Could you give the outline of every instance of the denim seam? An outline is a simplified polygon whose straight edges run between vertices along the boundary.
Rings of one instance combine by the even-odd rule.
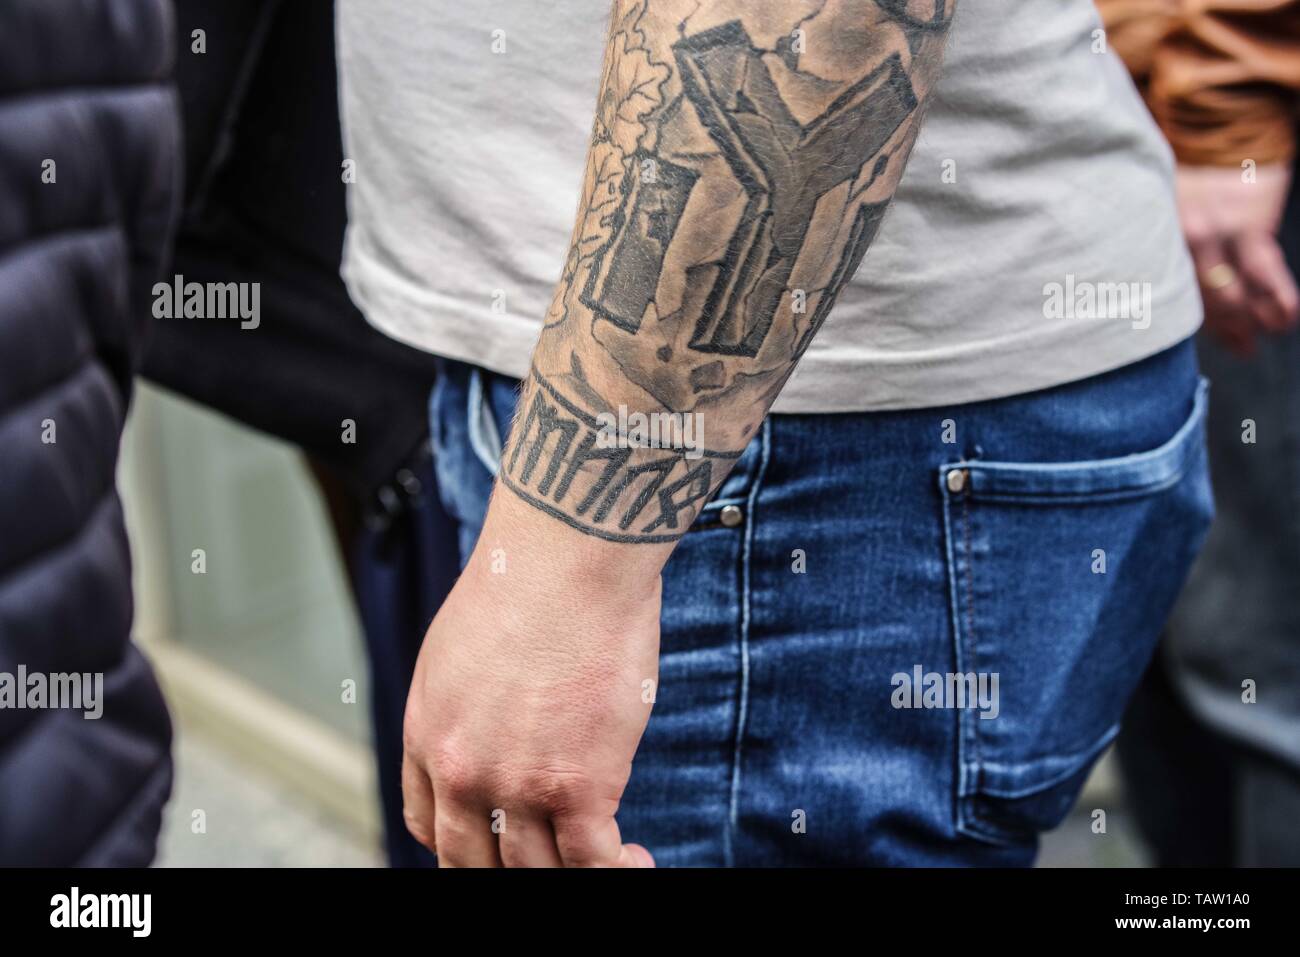
[[[1178,484],[1189,469],[1203,438],[1209,387],[1208,381],[1200,376],[1193,396],[1192,409],[1172,437],[1154,449],[1108,459],[1048,463],[994,462],[983,460],[964,460],[945,466],[950,469],[967,469],[970,475],[968,494],[977,499],[987,501],[1062,503],[1124,499],[1158,492]],[[1124,474],[1124,479],[1077,488],[1066,487],[1058,489],[1038,487],[1046,477],[1076,475],[1094,478],[1115,473]],[[1032,486],[1003,486],[1004,476],[1017,476],[1024,482],[1031,476],[1038,477]],[[982,488],[985,478],[993,487]]]
[[[1188,460],[1179,466],[1179,470],[1167,478],[1155,484],[1134,485],[1103,492],[1027,493],[1005,492],[979,493],[975,496],[979,501],[1004,504],[1039,505],[1072,505],[1106,504],[1153,496],[1178,485],[1186,476],[1192,465],[1192,460],[1190,456]]]
[[[948,570],[949,611],[952,634],[952,649],[954,670],[959,673],[964,670],[964,655],[962,647],[962,622],[960,609],[958,556],[953,539],[953,499],[944,487],[943,472],[938,475],[944,530],[943,548]],[[967,768],[963,760],[962,736],[963,730],[963,716],[960,710],[955,709],[953,718],[954,724],[953,763],[954,767],[953,824],[955,830],[960,833],[964,831],[962,803],[966,787]]]
[[[1088,762],[1093,760],[1110,745],[1118,733],[1121,724],[1115,723],[1088,748],[1071,756],[1071,765],[1047,779],[1014,790],[1002,790],[983,787],[979,788],[979,795],[997,800],[1015,801],[1043,793],[1067,780],[1074,775]],[[983,841],[1004,846],[1014,846],[1021,838],[1012,830],[974,815],[962,825],[963,833]]]
[[[1104,731],[1086,747],[1061,758],[1062,769],[1041,780],[1036,780],[1030,784],[1012,788],[982,787],[979,792],[990,797],[1008,800],[1015,800],[1034,795],[1051,788],[1065,781],[1078,772],[1085,763],[1092,760],[1112,742],[1120,730],[1121,722],[1115,722]],[[1004,769],[1015,765],[996,765],[992,768]]]
[[[972,497],[969,486],[955,496],[961,513],[961,533],[965,567],[959,570],[954,567],[953,588],[960,590],[960,582],[965,579],[964,603],[954,594],[954,610],[959,618],[955,628],[955,642],[959,657],[957,673],[978,672],[974,625],[974,561],[972,507]],[[958,790],[955,806],[957,832],[969,835],[982,833],[980,819],[968,815],[967,802],[983,791],[983,767],[980,751],[979,736],[967,709],[956,709],[958,718],[958,736],[956,748],[958,771]],[[965,628],[959,624],[964,617]]]
[[[968,644],[967,651],[971,671],[978,674],[974,629],[974,589],[973,570],[974,564],[972,538],[970,498],[969,494],[962,494],[961,498],[966,556],[966,627],[965,638]],[[963,738],[969,736],[971,742],[972,758],[977,769],[981,766],[979,748],[978,735],[971,733],[969,727],[963,726]],[[978,778],[978,771],[975,789],[982,783]],[[969,719],[963,714],[966,724],[969,725]],[[967,670],[963,667],[960,672],[964,674]]]
[[[747,501],[747,514],[741,552],[741,617],[739,633],[740,671],[728,819],[724,843],[724,862],[727,867],[734,867],[734,834],[738,821],[743,745],[748,708],[749,686],[749,651],[751,560],[757,499],[770,459],[770,418],[763,420],[759,461],[755,467]]]

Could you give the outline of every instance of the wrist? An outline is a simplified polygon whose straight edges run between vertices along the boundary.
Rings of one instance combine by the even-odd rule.
[[[480,537],[466,569],[466,574],[495,576],[503,583],[546,582],[548,587],[602,599],[613,598],[620,601],[647,599],[657,594],[660,573],[676,543],[618,543],[582,532],[532,504],[499,482],[494,489]]]

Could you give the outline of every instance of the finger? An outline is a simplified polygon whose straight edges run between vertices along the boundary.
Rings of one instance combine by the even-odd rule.
[[[616,820],[612,816],[602,817],[560,817],[554,820],[556,843],[565,867],[654,867],[653,858],[645,848],[639,845],[623,845]]]
[[[1247,309],[1240,278],[1225,287],[1207,284],[1206,275],[1212,275],[1215,268],[1224,264],[1233,265],[1226,244],[1214,236],[1191,241],[1190,246],[1202,295],[1206,328],[1228,348],[1240,354],[1248,354],[1253,348],[1253,322]]]
[[[1238,236],[1234,243],[1235,260],[1251,303],[1252,313],[1258,322],[1269,331],[1282,332],[1295,325],[1300,307],[1300,298],[1295,279],[1275,238],[1265,232],[1253,232]]]
[[[553,827],[548,820],[508,814],[503,815],[499,836],[501,860],[506,867],[562,867],[563,863],[557,846]]]
[[[431,781],[425,772],[408,753],[404,753],[401,773],[404,821],[409,832],[423,846],[436,853],[435,828],[435,800]]]
[[[435,785],[435,798],[439,807],[435,823],[435,837],[440,867],[502,867],[497,835],[493,829],[493,816],[486,810],[451,801],[438,791]]]
[[[1212,307],[1245,316],[1245,293],[1239,274],[1228,284],[1211,284],[1206,280],[1225,264],[1236,271],[1237,267],[1233,253],[1228,244],[1217,237],[1199,240],[1192,248],[1196,268],[1207,310]]]

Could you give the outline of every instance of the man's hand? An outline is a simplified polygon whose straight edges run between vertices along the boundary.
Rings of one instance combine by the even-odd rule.
[[[1259,166],[1254,183],[1243,183],[1240,170],[1233,168],[1179,166],[1177,173],[1178,200],[1183,226],[1196,266],[1205,305],[1207,329],[1231,350],[1247,356],[1253,352],[1256,336],[1262,332],[1282,332],[1292,328],[1300,317],[1300,294],[1275,237],[1289,188],[1290,170],[1283,165]]]
[[[650,714],[658,668],[660,583],[657,559],[641,550],[604,543],[565,528],[508,495],[497,495],[481,540],[466,569],[430,627],[420,653],[406,711],[403,786],[407,826],[420,842],[437,852],[442,866],[654,866],[649,853],[637,845],[623,845],[614,816],[630,773],[632,757]],[[573,539],[558,550],[553,545],[557,532]]]

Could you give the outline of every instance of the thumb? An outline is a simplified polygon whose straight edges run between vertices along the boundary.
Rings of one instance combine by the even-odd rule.
[[[629,843],[622,846],[617,862],[615,866],[633,868],[654,868],[656,865],[653,857],[647,849],[639,844]]]

